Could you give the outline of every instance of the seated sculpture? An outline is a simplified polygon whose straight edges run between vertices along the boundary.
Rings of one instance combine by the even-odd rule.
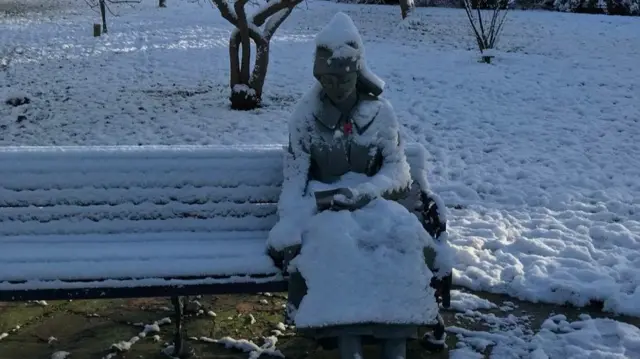
[[[322,343],[337,342],[342,359],[362,357],[362,339],[372,339],[382,343],[384,357],[390,359],[406,358],[406,340],[416,338],[419,325],[431,325],[435,331],[424,338],[423,345],[432,350],[444,348],[444,324],[438,312],[438,300],[448,307],[451,278],[450,261],[442,260],[446,239],[446,227],[437,198],[428,190],[426,178],[412,180],[397,119],[390,103],[381,97],[385,83],[369,70],[364,60],[364,46],[356,27],[347,15],[339,12],[317,36],[313,73],[317,82],[298,104],[289,122],[289,148],[284,161],[284,183],[278,207],[279,221],[269,234],[269,253],[289,276],[289,293],[286,317],[302,335],[313,337]]]

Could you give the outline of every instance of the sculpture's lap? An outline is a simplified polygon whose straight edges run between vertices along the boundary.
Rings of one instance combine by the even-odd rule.
[[[355,335],[377,339],[411,338],[413,339],[417,338],[418,330],[418,326],[414,325],[367,324],[354,324],[352,325],[337,325],[321,328],[298,328],[297,330],[299,335],[315,339],[335,338],[346,335]],[[306,283],[300,272],[293,272],[289,278],[289,289],[288,298],[289,304],[297,308],[302,300],[307,291]]]
[[[323,212],[309,222],[300,254],[296,256],[291,269],[289,292],[290,308],[297,310],[294,316],[297,328],[311,333],[312,337],[334,337],[338,335],[356,335],[388,338],[415,337],[418,325],[431,323],[438,313],[430,284],[431,274],[425,259],[433,259],[434,250],[421,252],[426,243],[420,222],[410,213],[393,201],[377,200],[358,212]],[[383,221],[376,220],[378,214],[384,217]],[[315,313],[323,313],[319,318]]]
[[[338,326],[334,326],[327,328],[298,328],[301,335],[318,338],[329,337],[335,337],[339,335],[348,334],[361,333],[361,335],[371,336],[377,338],[390,338],[399,337],[412,338],[416,336],[417,325],[396,325],[374,324],[356,324],[358,325]],[[300,272],[294,272],[289,274],[288,285],[288,305],[294,308],[298,308],[302,300],[307,293],[307,284]],[[429,266],[433,265],[436,253],[433,248],[424,248],[425,263]],[[299,246],[294,250],[289,250],[288,253],[295,253],[299,250]],[[284,260],[289,261],[294,258],[288,258]]]
[[[347,334],[352,332],[357,333],[363,333],[363,335],[377,337],[393,337],[393,335],[397,335],[401,337],[414,337],[417,326],[413,325],[395,325],[373,324],[365,325],[334,326],[329,328],[306,329],[298,328],[302,335],[313,337],[335,337],[338,333]],[[294,309],[298,308],[302,300],[307,293],[307,285],[305,279],[298,271],[289,274],[288,287],[288,305]],[[284,259],[285,266],[300,253],[301,245],[296,245],[282,251],[280,257]],[[425,263],[429,269],[434,270],[435,259],[437,254],[435,248],[425,247],[423,253]],[[405,206],[407,202],[398,201]],[[415,209],[412,208],[414,213]]]

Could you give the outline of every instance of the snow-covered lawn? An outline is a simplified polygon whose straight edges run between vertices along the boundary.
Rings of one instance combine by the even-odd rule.
[[[393,104],[408,137],[425,145],[431,154],[430,181],[450,208],[450,238],[457,253],[455,283],[471,288],[509,294],[526,300],[583,305],[592,300],[604,301],[605,310],[639,316],[640,312],[640,118],[640,22],[634,18],[581,15],[545,12],[511,12],[493,65],[479,64],[463,10],[422,8],[416,14],[421,23],[398,27],[399,8],[390,6],[354,6],[310,0],[294,12],[272,40],[272,59],[265,89],[265,108],[251,112],[228,111],[228,64],[226,44],[231,28],[208,2],[173,1],[168,9],[155,9],[155,1],[119,9],[120,17],[110,17],[110,35],[93,39],[92,26],[98,16],[82,5],[75,8],[17,18],[0,14],[0,55],[11,61],[7,70],[0,74],[0,145],[282,143],[287,139],[285,123],[293,105],[313,82],[311,67],[314,34],[339,10],[351,15],[364,36],[369,66],[388,83],[384,94]],[[7,95],[28,94],[32,103],[16,108],[3,104]],[[543,345],[554,338],[550,333],[536,340]]]

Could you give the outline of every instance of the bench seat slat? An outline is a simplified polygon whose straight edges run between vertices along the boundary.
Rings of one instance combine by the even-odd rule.
[[[0,266],[15,263],[32,263],[43,262],[52,263],[71,262],[79,260],[88,260],[98,262],[108,262],[114,260],[169,260],[173,258],[187,259],[191,258],[210,259],[215,260],[225,257],[238,257],[264,254],[266,237],[258,237],[242,239],[230,238],[213,240],[205,233],[199,233],[199,237],[193,236],[189,239],[185,239],[178,233],[163,233],[156,236],[146,236],[145,241],[124,242],[120,241],[110,242],[108,238],[113,236],[87,236],[84,242],[69,242],[63,243],[51,242],[45,243],[41,242],[2,243],[2,250],[0,254]]]
[[[48,190],[42,189],[17,191],[0,188],[0,207],[49,206],[64,204],[97,205],[107,204],[112,205],[127,203],[132,203],[136,204],[145,202],[158,203],[165,203],[174,198],[186,203],[225,202],[259,202],[274,203],[278,201],[281,190],[279,186],[272,185],[256,186],[241,185],[237,187],[195,187],[190,185],[181,187],[159,187],[147,188],[141,187],[119,188],[94,188],[66,189],[52,189]]]
[[[149,296],[145,288],[164,287],[164,291],[156,291],[151,296],[174,295],[183,287],[187,288],[191,287],[208,286],[209,292],[226,293],[234,293],[233,288],[244,283],[251,285],[263,283],[273,283],[275,287],[279,287],[281,291],[286,288],[283,277],[280,273],[263,276],[238,275],[220,278],[211,277],[193,278],[172,278],[110,279],[91,281],[65,281],[59,280],[43,281],[35,280],[24,282],[10,282],[4,281],[0,282],[0,301],[18,300],[10,295],[14,292],[26,291],[26,296],[31,292],[37,293],[49,290],[65,290],[78,289],[77,295],[71,295],[72,298],[98,298],[102,297],[121,298],[125,295],[113,296],[108,295],[108,289],[115,288],[129,289],[121,291],[121,293],[138,293],[130,297]],[[82,295],[82,291],[104,288],[103,292],[88,296]],[[34,294],[31,299],[62,299],[58,296],[44,297]],[[226,287],[226,291],[220,290],[211,290],[212,285]],[[190,294],[204,294],[204,288]],[[140,290],[133,292],[133,288],[140,288]],[[254,286],[244,286],[249,289]],[[248,293],[246,290],[239,293]]]
[[[248,253],[244,255],[221,257],[213,255],[209,258],[178,258],[168,259],[164,258],[150,259],[115,259],[107,261],[78,260],[61,262],[40,262],[0,264],[3,281],[54,280],[118,279],[141,278],[162,278],[216,276],[263,274],[272,274],[278,271],[270,257],[266,254]]]

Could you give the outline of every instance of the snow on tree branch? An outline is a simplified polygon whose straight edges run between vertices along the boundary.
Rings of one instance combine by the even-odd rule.
[[[233,26],[238,26],[238,21],[237,16],[235,12],[232,8],[227,0],[212,0],[215,6],[217,7],[221,14],[223,18],[230,22]]]
[[[302,1],[280,0],[269,0],[266,4],[262,6],[259,10],[255,12],[252,18],[252,22],[257,26],[261,26],[265,23],[267,19],[284,9],[292,9]]]
[[[284,22],[291,12],[292,12],[293,8],[285,8],[280,10],[268,19],[263,32],[263,36],[268,42],[274,34],[278,27]]]
[[[250,33],[249,36],[255,41],[272,37],[277,29],[286,19],[295,7],[303,1],[301,0],[270,0],[256,10],[251,16],[247,16],[244,6],[247,4],[248,0],[236,0],[232,8],[227,0],[211,0],[219,10],[223,18],[242,31],[245,24]],[[269,21],[270,25],[266,26],[264,30],[259,30],[268,20],[275,17],[275,20]],[[259,35],[260,39],[256,39]]]

